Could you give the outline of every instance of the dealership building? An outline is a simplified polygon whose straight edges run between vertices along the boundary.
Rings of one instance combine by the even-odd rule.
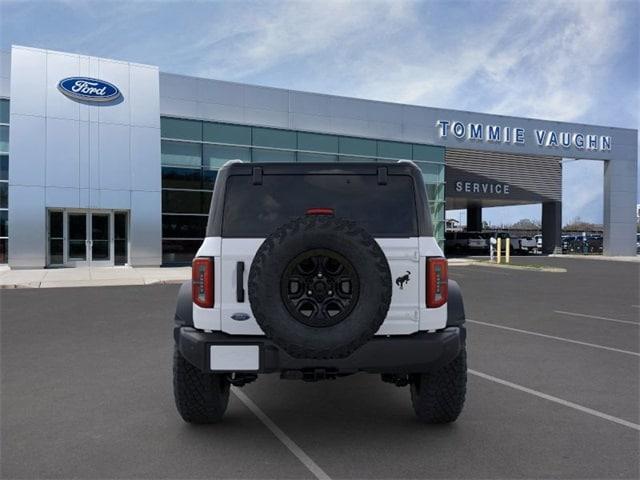
[[[189,262],[203,238],[217,170],[231,158],[249,162],[392,162],[411,159],[422,170],[437,239],[444,241],[445,209],[466,209],[468,230],[482,229],[482,207],[541,204],[544,251],[551,254],[560,247],[562,208],[562,160],[568,158],[604,161],[604,253],[608,255],[636,255],[637,130],[504,116],[391,103],[280,89],[165,73],[154,66],[13,45],[11,51],[0,52],[0,262],[15,268],[102,265],[158,266]]]

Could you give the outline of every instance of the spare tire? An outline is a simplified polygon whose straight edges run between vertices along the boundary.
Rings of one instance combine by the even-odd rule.
[[[392,296],[390,269],[384,253],[373,237],[353,221],[326,216],[304,216],[296,219],[280,227],[266,238],[258,250],[250,269],[248,287],[249,299],[254,316],[265,334],[291,355],[298,358],[324,359],[345,357],[372,338],[386,317]]]

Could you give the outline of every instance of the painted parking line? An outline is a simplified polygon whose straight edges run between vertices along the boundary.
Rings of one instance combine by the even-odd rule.
[[[564,406],[613,422],[635,430],[640,431],[640,425],[581,405],[535,390],[523,386],[512,382],[495,377],[479,371],[468,369],[468,373],[499,384],[509,387]]]
[[[511,327],[468,319],[467,322],[515,332],[561,341],[569,343],[601,349],[640,357],[640,353],[596,344],[569,339],[564,337],[560,337]]]
[[[579,313],[574,312],[562,311],[554,310],[554,313],[578,317],[583,317],[587,318],[603,320],[607,321],[634,325],[638,326],[640,323],[638,322],[624,320],[616,319],[608,317],[597,316]]]
[[[301,448],[285,433],[244,393],[239,389],[235,387],[231,387],[232,392],[273,434],[277,439],[281,441],[298,460],[319,480],[332,480]]]

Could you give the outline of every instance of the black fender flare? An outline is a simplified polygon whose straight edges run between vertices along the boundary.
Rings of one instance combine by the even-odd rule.
[[[193,326],[192,288],[192,281],[188,280],[183,283],[179,289],[174,320],[175,325],[179,327],[186,326]]]
[[[447,314],[447,326],[462,326],[465,322],[465,313],[461,289],[457,282],[453,280],[448,280],[448,291]]]

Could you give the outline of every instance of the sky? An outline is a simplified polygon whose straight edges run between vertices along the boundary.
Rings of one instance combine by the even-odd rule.
[[[640,1],[632,0],[539,1],[535,0],[487,1],[319,1],[135,1],[110,2],[105,0],[25,1],[0,0],[0,49],[9,50],[12,44],[52,49],[156,65],[162,71],[299,90],[445,108],[631,128],[638,128],[640,100],[639,73]],[[603,164],[591,161],[571,161],[563,164],[563,222],[577,218],[602,223]],[[485,209],[484,218],[494,224],[507,223],[524,218],[541,219],[541,206],[529,206]],[[458,212],[448,212],[449,217],[458,218]]]

